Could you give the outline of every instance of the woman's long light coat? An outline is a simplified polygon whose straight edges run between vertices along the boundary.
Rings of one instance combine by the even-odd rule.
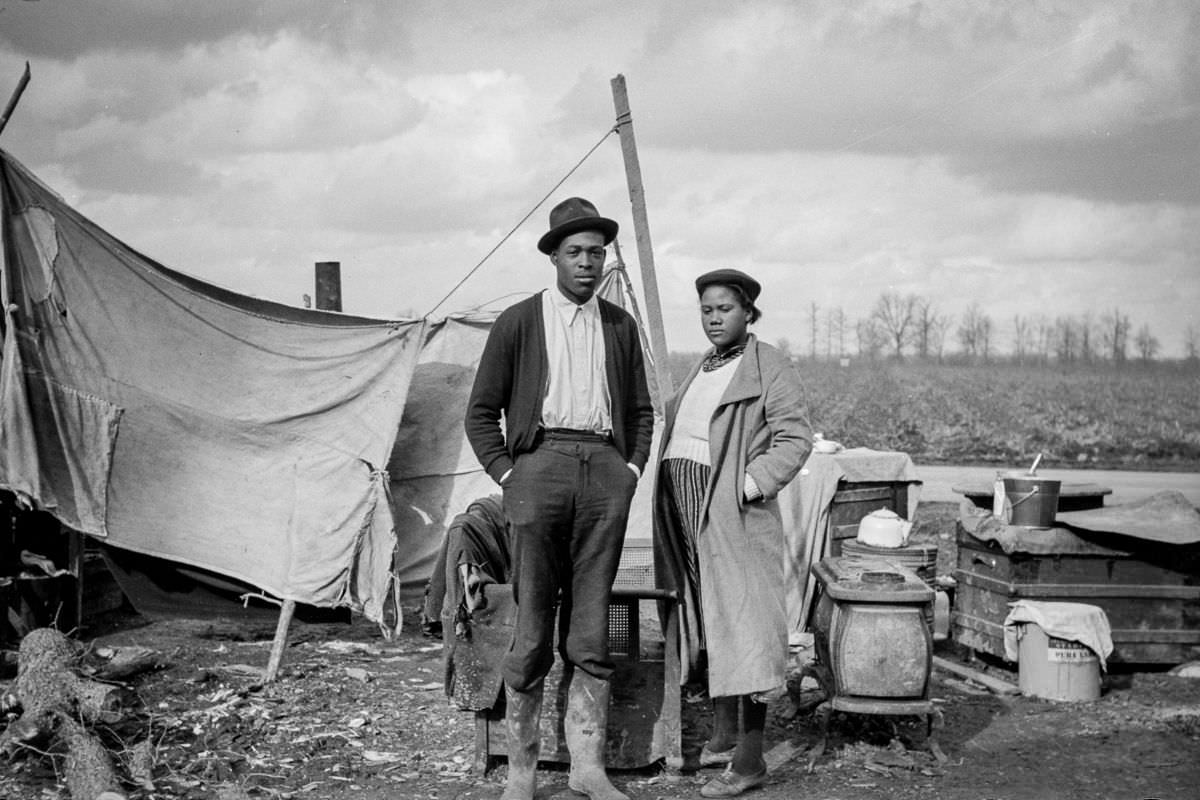
[[[783,686],[788,645],[784,579],[784,540],[777,493],[796,476],[811,450],[812,434],[805,413],[800,379],[787,356],[752,336],[710,424],[711,473],[704,499],[697,547],[701,587],[701,610],[683,605],[680,616],[682,682],[686,682],[699,650],[698,621],[702,619],[707,647],[709,694],[714,697],[765,692]],[[677,590],[679,598],[687,598],[681,530],[661,475],[661,457],[669,443],[681,399],[701,367],[697,362],[676,394],[668,400],[655,489],[654,535],[656,571],[660,585]],[[764,495],[762,499],[746,502],[742,488],[748,472]]]

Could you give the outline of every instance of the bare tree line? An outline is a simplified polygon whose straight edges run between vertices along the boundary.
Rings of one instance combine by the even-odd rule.
[[[850,326],[842,308],[822,309],[813,301],[808,308],[808,357],[834,359],[849,357],[852,338],[855,355],[868,359],[916,357],[921,360],[943,361],[951,356],[984,363],[1003,357],[1021,364],[1089,364],[1106,362],[1118,366],[1134,361],[1148,363],[1157,359],[1163,347],[1146,322],[1134,330],[1130,317],[1118,308],[1078,315],[1018,314],[1011,319],[1012,335],[1001,343],[997,323],[974,301],[957,318],[939,309],[931,300],[914,295],[886,292],[880,295],[870,313]],[[1189,363],[1200,364],[1200,328],[1190,324],[1184,335],[1184,356]],[[791,353],[792,342],[780,340],[781,348]],[[954,353],[947,352],[948,338],[958,345]]]

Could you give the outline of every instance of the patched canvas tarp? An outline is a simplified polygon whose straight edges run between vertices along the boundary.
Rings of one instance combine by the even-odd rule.
[[[386,469],[426,332],[425,322],[391,322],[297,309],[235,294],[165,268],[133,250],[78,214],[5,152],[0,153],[5,298],[3,361],[0,376],[0,485],[34,501],[70,526],[119,547],[191,564],[246,581],[280,597],[320,606],[348,605],[378,620],[389,592],[395,537]]]
[[[403,596],[409,600],[421,597],[449,523],[476,498],[499,492],[499,488],[482,469],[465,437],[464,420],[468,398],[483,346],[496,314],[456,317],[431,325],[411,384],[404,415],[388,467],[398,539],[396,568]]]

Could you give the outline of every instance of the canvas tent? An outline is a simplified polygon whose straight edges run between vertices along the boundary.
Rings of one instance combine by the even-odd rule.
[[[0,150],[0,219],[3,241],[4,337],[0,381],[0,485],[59,518],[64,524],[118,548],[194,566],[250,584],[279,598],[320,606],[348,606],[380,622],[395,596],[419,597],[449,521],[475,498],[498,490],[466,444],[462,422],[470,386],[494,312],[458,314],[439,321],[387,321],[302,309],[242,296],[169,269],[140,254],[79,214],[8,154]],[[630,535],[649,537],[648,487],[636,497]],[[629,296],[629,283],[613,272],[601,288],[610,300]]]
[[[394,531],[385,470],[425,331],[422,321],[390,322],[308,311],[237,295],[172,271],[141,255],[78,214],[8,154],[0,150],[0,200],[3,206],[4,343],[0,379],[0,485],[48,510],[70,527],[122,548],[192,564],[243,580],[282,598],[318,605],[349,605],[377,618],[388,595]]]
[[[419,357],[398,435],[387,465],[398,538],[396,570],[402,595],[407,599],[419,596],[429,575],[449,522],[474,499],[500,490],[479,465],[465,438],[463,421],[473,378],[494,314],[480,315],[452,318],[431,326]]]

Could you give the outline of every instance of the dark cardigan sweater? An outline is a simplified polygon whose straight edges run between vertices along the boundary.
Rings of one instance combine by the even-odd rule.
[[[483,467],[496,482],[513,466],[515,456],[533,449],[540,422],[543,401],[548,380],[548,359],[540,292],[507,308],[497,319],[490,332],[476,374],[466,414],[465,425],[468,440]],[[653,409],[649,395],[636,322],[625,310],[598,297],[605,350],[606,371],[610,395],[614,445],[626,460],[642,471],[649,457],[653,427]]]

